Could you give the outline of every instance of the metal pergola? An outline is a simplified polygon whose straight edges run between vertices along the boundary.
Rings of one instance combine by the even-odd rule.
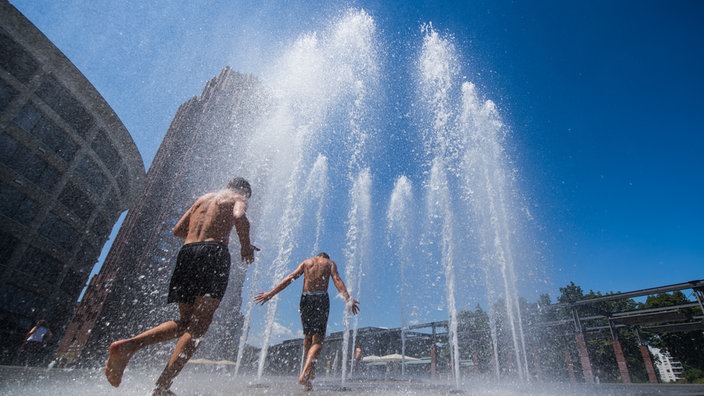
[[[568,319],[542,323],[541,326],[557,326],[573,323],[575,336],[585,381],[590,383],[594,380],[585,340],[586,335],[609,330],[621,376],[623,382],[630,382],[630,377],[616,329],[626,327],[636,329],[638,333],[643,332],[655,333],[674,332],[704,331],[704,280],[695,280],[681,283],[644,289],[621,293],[617,293],[565,303],[554,304],[546,308],[552,310],[564,309],[572,313],[572,319]],[[676,291],[691,290],[697,301],[654,308],[638,308],[619,311],[606,311],[598,303],[617,301],[649,296]],[[650,382],[657,382],[652,363],[647,348],[641,341],[641,352],[646,365]]]

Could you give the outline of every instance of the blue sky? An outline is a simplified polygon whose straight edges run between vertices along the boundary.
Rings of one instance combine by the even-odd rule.
[[[383,41],[404,55],[409,41],[419,40],[421,24],[431,22],[437,30],[452,37],[461,56],[465,78],[476,84],[486,98],[493,100],[510,132],[511,155],[519,171],[521,187],[535,219],[535,244],[540,248],[540,282],[525,296],[532,300],[539,293],[559,294],[558,288],[572,280],[586,291],[628,291],[704,278],[704,176],[704,73],[704,23],[704,3],[697,1],[390,1],[322,2],[315,7],[304,1],[214,1],[206,3],[181,1],[141,2],[11,0],[15,5],[67,55],[105,97],[132,135],[146,163],[150,163],[179,105],[201,92],[206,81],[217,75],[224,66],[253,74],[301,34],[316,30],[347,7],[364,8],[374,19]],[[372,303],[362,307],[373,311]]]

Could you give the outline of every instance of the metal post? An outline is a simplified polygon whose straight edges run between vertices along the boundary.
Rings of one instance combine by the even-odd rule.
[[[614,351],[617,364],[618,365],[622,383],[631,383],[630,375],[625,357],[620,341],[618,337],[618,333],[614,326],[612,321],[609,317],[608,322],[612,337],[612,344]]]
[[[639,328],[636,328],[636,333],[640,350],[645,366],[647,375],[650,383],[658,384],[657,377],[652,359],[647,345],[643,342]]]
[[[693,290],[699,304],[699,305],[703,315],[704,313],[704,292],[701,291],[703,290],[696,288],[693,289]]]
[[[584,334],[576,307],[572,307],[572,312],[575,328],[575,332],[576,344],[582,367],[584,379],[586,383],[594,383],[594,377],[589,357]]]

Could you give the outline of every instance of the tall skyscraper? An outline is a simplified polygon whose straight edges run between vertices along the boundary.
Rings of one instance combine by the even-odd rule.
[[[235,175],[232,170],[241,168],[242,139],[260,114],[260,83],[252,76],[240,74],[226,67],[219,75],[208,83],[200,96],[191,99],[180,107],[171,124],[147,174],[144,194],[127,216],[98,275],[92,280],[61,344],[59,353],[67,362],[92,363],[106,359],[108,345],[115,340],[135,335],[164,321],[178,318],[177,306],[166,304],[167,287],[182,240],[173,236],[172,227],[198,196],[206,192],[224,188]],[[233,264],[228,289],[198,355],[221,359],[235,359],[242,321],[239,310],[246,267],[239,261],[239,240],[231,237],[230,250],[233,254]],[[159,352],[135,356],[138,360],[170,353],[170,345],[153,347]]]
[[[107,103],[80,71],[30,22],[6,0],[0,0],[0,364],[11,363],[28,330],[40,319],[47,320],[54,334],[59,337],[114,225],[122,212],[129,208],[142,191],[145,173],[142,159],[128,131]]]

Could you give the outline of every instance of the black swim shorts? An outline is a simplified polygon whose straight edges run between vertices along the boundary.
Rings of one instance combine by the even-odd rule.
[[[183,245],[178,254],[175,268],[169,285],[168,302],[193,303],[196,296],[208,296],[221,300],[225,293],[228,282],[231,260],[227,245],[217,242],[196,242]]]
[[[324,292],[316,293],[308,293],[304,292],[301,297],[299,307],[303,330],[304,335],[311,335],[316,334],[325,335],[329,313],[329,298],[328,294]]]

